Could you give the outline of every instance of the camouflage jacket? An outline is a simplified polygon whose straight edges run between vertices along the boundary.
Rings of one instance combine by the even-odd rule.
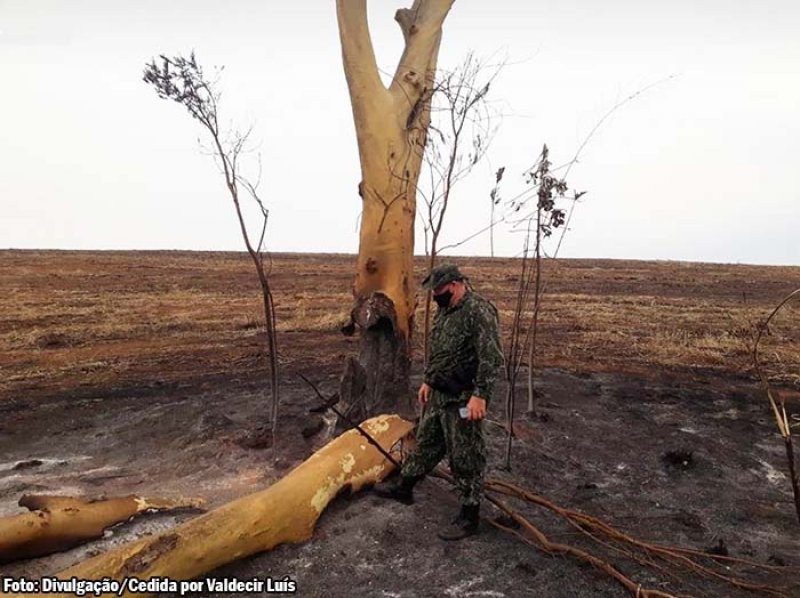
[[[431,333],[430,356],[423,380],[434,389],[446,395],[442,398],[444,402],[461,400],[466,396],[474,395],[490,401],[495,383],[504,360],[499,339],[497,310],[492,304],[469,289],[459,303],[452,307],[440,308],[435,316]]]

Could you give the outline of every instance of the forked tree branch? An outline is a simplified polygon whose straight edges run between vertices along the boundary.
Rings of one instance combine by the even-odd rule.
[[[337,13],[344,65],[353,108],[357,118],[369,119],[377,114],[376,108],[391,98],[399,106],[404,106],[411,115],[425,95],[432,85],[441,35],[441,26],[454,0],[415,0],[411,8],[399,9],[395,16],[405,39],[405,47],[388,91],[381,81],[368,26],[366,0],[337,0]],[[425,125],[425,114],[421,111],[414,120],[418,120]]]
[[[380,78],[368,25],[366,0],[337,0],[336,5],[344,68],[353,107],[357,119],[370,117],[370,105],[380,98],[388,99],[388,93]]]
[[[441,28],[454,0],[415,0],[411,8],[398,10],[394,18],[399,24],[406,43],[405,47],[389,89],[397,102],[405,102],[411,109],[423,96],[425,89],[431,89],[441,37]]]

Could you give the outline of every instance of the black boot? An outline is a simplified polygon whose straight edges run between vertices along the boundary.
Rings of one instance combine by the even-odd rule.
[[[459,514],[451,523],[441,530],[437,534],[440,539],[448,541],[459,540],[478,533],[479,519],[479,505],[463,505]]]
[[[390,480],[378,483],[373,488],[374,493],[381,497],[393,499],[407,505],[413,504],[413,488],[420,478],[410,478],[399,476]]]

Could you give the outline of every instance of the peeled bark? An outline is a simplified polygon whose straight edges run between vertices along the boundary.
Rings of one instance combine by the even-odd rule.
[[[106,578],[118,581],[130,576],[145,580],[157,577],[184,580],[194,578],[228,563],[256,553],[268,550],[281,543],[297,543],[310,539],[317,519],[332,499],[346,488],[356,491],[380,481],[390,473],[394,466],[356,430],[351,430],[336,438],[269,488],[233,501],[164,533],[131,543],[78,564],[57,574],[60,579],[73,578],[99,580]],[[411,432],[412,424],[394,415],[381,415],[365,422],[360,426],[388,452]],[[125,591],[122,596],[135,595]],[[148,594],[136,593],[140,597]]]
[[[416,191],[430,118],[430,103],[443,22],[454,0],[415,0],[411,9],[399,9],[395,16],[405,39],[405,48],[392,81],[388,88],[381,82],[367,25],[366,0],[337,0],[337,10],[345,73],[350,93],[359,151],[362,179],[358,187],[362,202],[360,242],[353,289],[355,306],[349,331],[353,332],[357,323],[363,334],[358,364],[364,369],[367,383],[362,396],[341,396],[350,406],[354,419],[385,411],[409,413],[409,342],[416,303],[413,262]]]
[[[101,537],[106,528],[129,519],[142,512],[182,508],[201,508],[204,502],[199,499],[177,500],[145,498],[134,496],[106,499],[93,501],[61,496],[25,495],[19,501],[19,506],[27,508],[31,512],[0,519],[0,563],[40,556],[64,550],[87,541]]]

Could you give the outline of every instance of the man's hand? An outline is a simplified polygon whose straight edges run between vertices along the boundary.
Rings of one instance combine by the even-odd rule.
[[[481,421],[486,415],[486,400],[477,396],[472,396],[467,403],[468,414],[467,419],[475,421]]]
[[[429,395],[431,388],[428,384],[424,383],[420,386],[418,393],[417,399],[419,403],[423,405],[427,404],[429,399]]]

